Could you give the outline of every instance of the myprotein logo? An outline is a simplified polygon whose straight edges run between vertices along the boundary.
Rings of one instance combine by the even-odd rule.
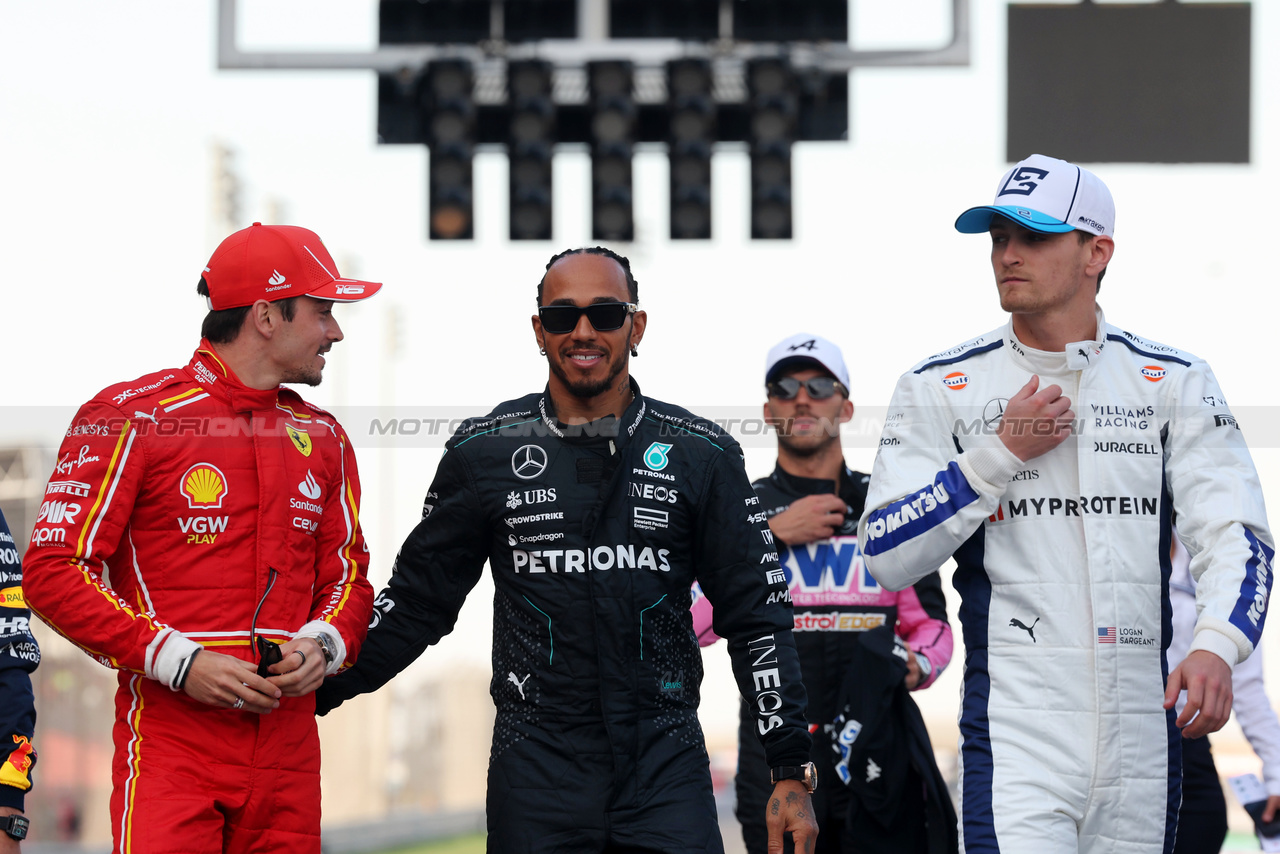
[[[999,507],[996,514],[988,518],[988,522],[1002,522],[1025,518],[1049,516],[1155,516],[1158,512],[1158,499],[1154,497],[1130,496],[1074,496],[1070,497],[1036,497],[1008,500]]]

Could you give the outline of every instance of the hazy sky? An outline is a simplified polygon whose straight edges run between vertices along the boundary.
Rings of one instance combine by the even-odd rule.
[[[216,241],[209,228],[213,144],[228,145],[244,183],[244,226],[275,211],[320,233],[345,272],[387,283],[378,299],[337,311],[348,338],[333,351],[325,384],[307,396],[342,413],[358,445],[375,584],[385,580],[396,546],[413,524],[439,454],[437,443],[382,452],[367,443],[367,414],[433,406],[478,413],[543,385],[546,372],[529,329],[536,282],[548,257],[566,246],[589,243],[589,167],[585,155],[557,156],[555,241],[518,245],[506,242],[506,158],[482,154],[475,164],[476,241],[432,244],[425,240],[425,153],[421,148],[375,145],[376,84],[373,72],[247,72],[215,68],[216,3],[166,0],[0,0],[0,250],[6,279],[1,357],[6,383],[0,442],[55,445],[75,406],[108,384],[187,361],[205,308],[193,288]],[[651,322],[633,372],[648,393],[695,410],[759,409],[765,351],[796,330],[820,333],[845,347],[855,403],[869,410],[886,405],[897,376],[920,358],[1002,324],[983,237],[956,234],[951,222],[967,206],[990,202],[1004,163],[1005,2],[973,0],[973,64],[967,68],[857,69],[851,76],[850,141],[797,145],[794,161],[795,240],[785,244],[747,240],[748,166],[743,153],[715,157],[715,241],[674,245],[667,241],[667,169],[664,155],[640,155],[634,166],[638,242],[617,248],[630,256]],[[1271,345],[1275,321],[1274,200],[1279,197],[1280,5],[1254,3],[1252,164],[1213,166],[1093,165],[1117,199],[1117,251],[1100,298],[1110,322],[1208,358],[1253,445],[1272,507],[1280,507],[1280,468]],[[240,43],[244,49],[370,49],[377,38],[373,0],[242,0]],[[949,0],[855,0],[853,26],[861,47],[939,43],[948,31]],[[426,655],[427,663],[487,659],[490,586],[487,579],[468,603],[457,635]],[[927,701],[937,713],[955,706],[958,664]],[[874,440],[866,435],[846,441],[850,465],[868,469]],[[753,477],[772,468],[772,452],[757,441],[746,459]],[[731,690],[708,706],[708,716],[732,716]],[[384,334],[395,325],[399,347],[392,353]]]

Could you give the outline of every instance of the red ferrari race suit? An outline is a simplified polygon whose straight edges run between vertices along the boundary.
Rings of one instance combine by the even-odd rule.
[[[244,386],[204,340],[188,365],[107,388],[80,409],[67,431],[28,549],[26,592],[32,611],[103,664],[119,670],[111,807],[115,853],[246,851],[319,852],[319,746],[312,695],[282,699],[269,716],[201,704],[175,688],[193,651],[201,647],[254,662],[253,634],[279,641],[325,633],[339,650],[329,673],[354,660],[367,629],[373,596],[365,575],[368,558],[358,519],[360,493],[355,458],[347,436],[331,415],[309,405],[289,389],[254,390]]]

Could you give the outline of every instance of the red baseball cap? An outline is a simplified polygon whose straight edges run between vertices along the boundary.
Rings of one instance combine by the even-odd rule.
[[[274,301],[297,296],[306,296],[339,302],[353,302],[368,298],[381,290],[382,284],[340,277],[335,263],[318,236],[307,228],[283,225],[264,225],[255,221],[252,226],[230,235],[217,248],[204,269],[203,276],[208,286],[211,310],[221,310],[251,305],[258,300]]]

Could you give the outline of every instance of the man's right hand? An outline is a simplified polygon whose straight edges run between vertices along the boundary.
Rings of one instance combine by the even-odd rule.
[[[1038,391],[1040,378],[1034,375],[1007,403],[997,435],[1006,447],[1021,460],[1025,462],[1052,450],[1062,443],[1071,433],[1075,413],[1070,409],[1071,401],[1062,395],[1062,389],[1055,384]]]
[[[279,706],[280,689],[256,674],[255,664],[204,648],[193,660],[183,688],[184,692],[199,702],[223,708],[234,708],[238,699],[243,700],[243,711],[265,714]]]
[[[790,504],[787,509],[770,518],[768,523],[774,537],[787,545],[799,545],[831,537],[844,522],[846,506],[843,500],[834,494],[816,494],[802,497]]]

